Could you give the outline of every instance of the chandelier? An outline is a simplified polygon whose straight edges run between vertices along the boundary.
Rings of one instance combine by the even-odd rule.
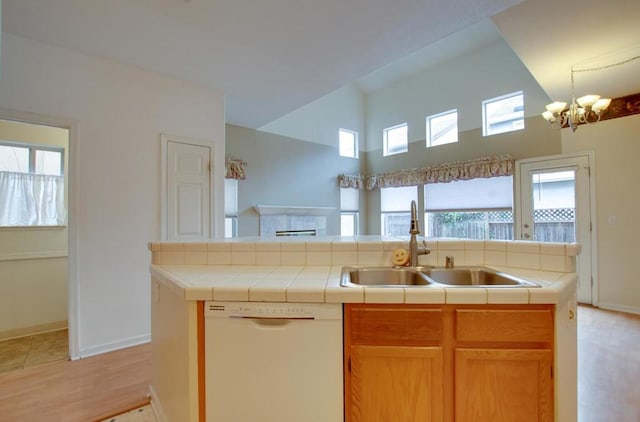
[[[574,73],[580,71],[587,71],[590,69],[574,70],[572,66],[571,71],[571,87],[572,101],[567,109],[567,102],[556,101],[546,105],[546,111],[542,113],[542,117],[553,127],[560,128],[568,126],[575,132],[579,124],[595,123],[599,121],[603,111],[607,109],[611,101],[611,98],[602,98],[598,95],[591,94],[580,97],[576,100],[574,90]]]
[[[546,111],[542,113],[542,117],[553,127],[558,128],[569,126],[575,132],[579,124],[584,124],[595,123],[599,121],[603,113],[609,106],[611,102],[611,98],[602,98],[598,95],[589,94],[576,99],[574,87],[574,73],[595,71],[621,65],[640,58],[640,56],[636,56],[621,62],[595,68],[575,69],[571,66],[571,92],[572,98],[571,103],[568,107],[566,102],[557,101],[550,104],[546,105]]]

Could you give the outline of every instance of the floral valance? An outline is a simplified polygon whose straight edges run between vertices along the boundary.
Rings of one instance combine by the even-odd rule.
[[[246,179],[246,174],[245,170],[246,162],[236,159],[228,158],[228,156],[225,160],[226,172],[225,178],[230,179],[235,179],[242,180]]]
[[[360,175],[350,175],[340,174],[338,177],[339,187],[343,188],[365,189],[365,178]]]
[[[372,190],[378,188],[412,186],[433,183],[445,183],[458,180],[467,180],[477,178],[484,178],[513,175],[514,171],[514,159],[509,155],[485,157],[472,160],[437,164],[418,169],[407,169],[384,173],[365,176],[356,175],[352,176],[340,174],[338,178],[340,187]]]

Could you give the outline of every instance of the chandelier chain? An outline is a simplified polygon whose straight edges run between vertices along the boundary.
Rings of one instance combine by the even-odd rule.
[[[640,58],[640,54],[636,56],[632,57],[623,61],[607,65],[605,65],[598,67],[591,68],[573,69],[572,67],[572,73],[584,72],[597,71],[602,70],[613,67],[622,65],[630,62]]]

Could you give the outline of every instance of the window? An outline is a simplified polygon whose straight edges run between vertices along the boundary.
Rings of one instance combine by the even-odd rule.
[[[358,158],[358,146],[357,133],[355,132],[344,129],[339,129],[339,155],[345,157]]]
[[[406,122],[402,124],[384,129],[383,134],[383,146],[384,156],[396,154],[408,151],[408,126]]]
[[[358,232],[359,202],[359,192],[357,189],[347,188],[340,188],[340,206],[341,210],[340,217],[340,236],[356,236]]]
[[[63,175],[64,169],[64,149],[48,147],[4,142],[0,142],[0,171],[49,175],[54,175],[58,176]]]
[[[455,109],[426,117],[426,124],[426,136],[427,147],[431,147],[445,144],[458,142],[457,109]]]
[[[417,186],[407,186],[409,187],[385,188],[380,189],[381,199],[381,234],[384,236],[408,236],[409,234],[411,219],[411,200],[417,200]]]
[[[428,237],[446,237],[476,239],[490,239],[509,240],[513,239],[513,214],[512,209],[513,179],[510,175],[500,177],[482,178],[446,183],[428,184],[424,186],[425,196],[425,232]]]
[[[483,101],[483,136],[487,136],[517,130],[524,129],[524,100],[523,91],[518,91],[513,93],[490,99]]]
[[[64,188],[64,148],[60,148],[5,142],[0,142],[0,226],[10,227],[29,226],[57,226],[64,225],[66,221],[66,210]]]
[[[225,238],[237,237],[238,233],[238,179],[225,179],[224,184],[225,191],[224,192],[225,220]]]

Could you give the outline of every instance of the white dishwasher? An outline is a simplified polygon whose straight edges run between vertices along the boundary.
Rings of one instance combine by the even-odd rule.
[[[240,302],[205,302],[205,340],[206,422],[343,422],[343,363],[342,304],[335,304]]]

